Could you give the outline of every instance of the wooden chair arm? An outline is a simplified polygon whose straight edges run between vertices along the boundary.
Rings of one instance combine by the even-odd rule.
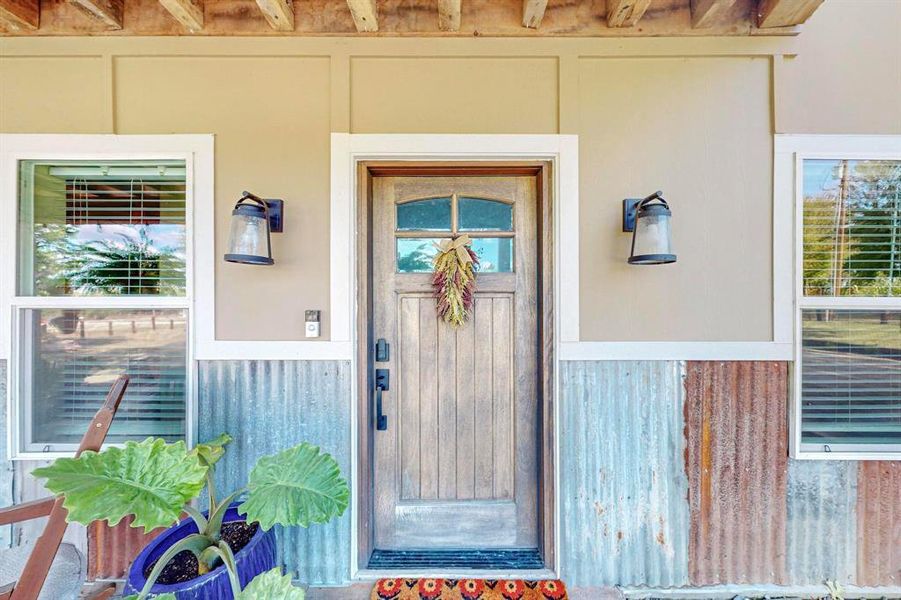
[[[55,497],[41,499],[27,502],[14,506],[0,509],[0,525],[6,525],[20,522],[42,517],[48,516],[52,509],[55,501]]]
[[[10,599],[15,586],[14,582],[0,587],[0,600],[8,600]]]

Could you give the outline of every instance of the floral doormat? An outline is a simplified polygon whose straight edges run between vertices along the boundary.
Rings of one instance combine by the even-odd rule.
[[[564,600],[568,598],[564,583],[559,580],[546,580],[536,581],[514,580],[452,579],[397,579],[379,579],[371,592],[371,600]]]

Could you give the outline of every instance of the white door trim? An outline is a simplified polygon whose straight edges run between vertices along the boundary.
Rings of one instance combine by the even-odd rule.
[[[330,321],[332,343],[347,343],[351,349],[356,347],[357,298],[356,231],[357,168],[359,162],[377,160],[408,161],[504,161],[541,160],[551,162],[554,221],[554,258],[555,346],[563,342],[579,342],[579,290],[578,252],[579,248],[578,137],[574,135],[544,135],[362,134],[332,133],[331,143],[330,276],[331,280]],[[380,574],[360,567],[358,560],[359,500],[357,474],[359,455],[358,438],[360,426],[356,409],[351,411],[351,564],[351,580],[368,579]],[[558,495],[554,502],[555,541],[555,564],[541,574],[545,576],[559,571],[560,549],[560,504]],[[559,358],[555,347],[554,426],[559,429]],[[554,432],[555,496],[559,489],[559,432]],[[351,350],[347,358],[351,361],[352,382],[357,382],[357,354]],[[351,387],[351,407],[358,406],[356,384]],[[564,280],[567,294],[559,294]]]

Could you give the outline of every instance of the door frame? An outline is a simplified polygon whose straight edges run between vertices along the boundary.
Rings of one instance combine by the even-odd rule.
[[[540,453],[542,457],[539,530],[545,569],[539,572],[462,571],[390,573],[394,575],[491,576],[550,576],[559,573],[560,542],[559,459],[558,445],[559,343],[578,342],[578,138],[571,135],[524,135],[332,134],[331,260],[333,341],[349,341],[352,348],[351,423],[351,579],[368,579],[386,574],[364,568],[372,549],[371,506],[372,502],[369,379],[370,328],[368,306],[369,257],[368,212],[371,176],[381,174],[408,174],[412,168],[419,174],[537,174],[540,178],[540,262],[543,305],[540,316],[542,339],[543,406]],[[560,296],[561,281],[566,281],[567,294]],[[342,323],[335,323],[343,313],[351,317]]]

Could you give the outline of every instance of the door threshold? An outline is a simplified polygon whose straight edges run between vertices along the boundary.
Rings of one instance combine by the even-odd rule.
[[[488,579],[492,580],[507,579],[539,580],[550,579],[558,579],[558,575],[554,570],[546,568],[531,570],[522,570],[474,569],[469,570],[446,568],[416,569],[395,569],[387,570],[366,568],[358,570],[353,578],[354,581],[372,581],[385,578],[434,578],[457,579]]]
[[[403,569],[423,570],[440,569],[449,569],[465,571],[478,570],[498,570],[502,571],[539,570],[544,568],[544,562],[538,548],[459,548],[447,549],[425,548],[423,549],[375,549],[369,559],[368,568],[381,571]]]

